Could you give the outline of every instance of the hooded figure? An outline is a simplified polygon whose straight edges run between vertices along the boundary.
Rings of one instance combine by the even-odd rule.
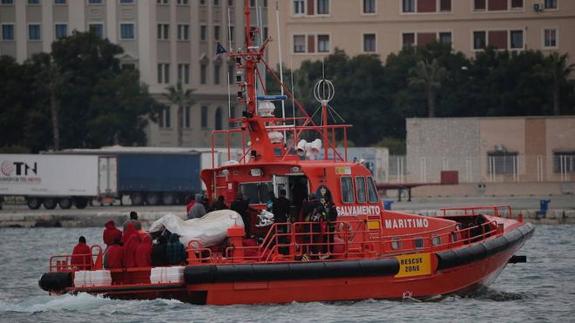
[[[130,235],[126,242],[124,244],[124,263],[127,268],[134,267],[136,267],[136,254],[139,243],[140,244],[141,240],[140,235],[136,232],[134,232],[134,233]]]
[[[134,223],[131,223],[131,222],[126,225],[123,233],[122,240],[123,245],[126,245],[128,241],[132,235],[137,235],[138,232],[134,224]]]
[[[187,218],[190,219],[199,218],[203,217],[206,213],[206,211],[205,207],[203,203],[203,199],[201,194],[196,194],[195,199],[196,202],[194,204],[187,215]]]
[[[89,270],[92,265],[92,258],[90,246],[87,245],[85,237],[81,236],[77,245],[74,247],[70,263],[74,267],[78,270]]]
[[[151,261],[152,245],[152,241],[150,235],[146,233],[139,234],[140,238],[140,242],[136,248],[135,257],[135,263],[136,267],[151,267],[152,263]]]
[[[184,247],[182,243],[181,243],[177,234],[172,233],[170,236],[166,249],[167,249],[168,261],[170,265],[179,265],[186,261],[186,252]]]
[[[105,229],[103,232],[103,240],[105,244],[109,247],[114,244],[115,240],[121,241],[122,239],[122,231],[116,228],[115,223],[113,220],[109,220],[105,225]]]
[[[108,246],[104,258],[104,268],[109,269],[118,269],[124,267],[124,247],[120,243],[120,238],[114,240],[112,244]]]

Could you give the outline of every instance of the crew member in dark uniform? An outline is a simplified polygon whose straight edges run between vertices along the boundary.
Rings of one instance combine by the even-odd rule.
[[[274,219],[275,223],[278,223],[277,227],[277,231],[280,235],[278,239],[280,244],[285,245],[289,242],[288,238],[286,235],[288,232],[288,217],[290,205],[290,201],[286,197],[287,193],[285,189],[279,189],[279,198],[274,199],[272,207],[272,212],[274,215]],[[282,254],[286,254],[289,252],[287,247],[279,247],[279,252]]]
[[[238,192],[236,198],[232,203],[230,207],[232,211],[233,210],[240,214],[244,223],[245,233],[247,237],[251,237],[251,222],[249,216],[248,210],[249,206],[249,202],[243,198],[242,192]]]

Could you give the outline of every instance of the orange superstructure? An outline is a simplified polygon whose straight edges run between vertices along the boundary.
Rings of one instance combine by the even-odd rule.
[[[248,199],[249,207],[243,226],[233,226],[227,230],[227,240],[217,245],[206,247],[199,241],[190,241],[186,248],[187,260],[185,266],[142,268],[103,269],[101,261],[93,261],[88,270],[80,270],[70,264],[70,256],[55,256],[50,259],[50,270],[40,281],[41,288],[54,293],[70,293],[85,292],[120,298],[146,298],[169,297],[200,304],[277,303],[296,301],[325,301],[416,297],[423,298],[469,291],[491,282],[533,232],[533,226],[511,218],[511,209],[499,206],[445,209],[441,216],[431,217],[384,210],[370,171],[360,162],[347,161],[347,132],[350,125],[328,124],[328,117],[334,113],[329,105],[334,93],[332,82],[323,79],[316,86],[313,93],[320,104],[320,122],[315,122],[298,103],[301,117],[275,117],[273,101],[286,100],[285,95],[258,95],[258,87],[262,88],[258,66],[267,66],[263,59],[268,39],[255,46],[259,30],[246,23],[246,48],[228,53],[240,72],[237,77],[239,102],[245,106],[244,117],[230,121],[240,125],[235,129],[214,131],[213,137],[223,136],[228,144],[233,136],[241,136],[242,148],[236,157],[228,147],[228,161],[221,166],[203,170],[201,174],[210,202],[222,195],[225,205],[230,205],[239,193]],[[263,212],[280,192],[290,201],[285,222],[264,217]],[[249,4],[246,0],[245,22],[251,22]],[[92,254],[93,258],[102,259],[100,250]],[[288,88],[281,84],[287,96],[292,96]]]

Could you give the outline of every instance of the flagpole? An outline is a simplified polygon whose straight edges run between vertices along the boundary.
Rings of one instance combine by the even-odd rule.
[[[283,83],[284,85],[283,76],[283,64],[282,59],[281,38],[280,34],[279,17],[279,2],[280,1],[276,0],[276,21],[278,44],[278,54],[279,64],[280,82],[281,84],[280,89],[282,97],[284,96],[284,92]],[[285,119],[285,104],[284,100],[281,100],[282,112],[282,119]]]

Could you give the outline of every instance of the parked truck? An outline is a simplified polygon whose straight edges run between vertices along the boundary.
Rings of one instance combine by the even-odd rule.
[[[25,196],[28,207],[35,210],[42,205],[47,209],[54,209],[58,204],[62,209],[67,209],[74,205],[78,208],[85,208],[91,199],[117,195],[116,182],[116,161],[114,157],[62,155],[1,154],[0,159],[0,197],[7,196]]]

